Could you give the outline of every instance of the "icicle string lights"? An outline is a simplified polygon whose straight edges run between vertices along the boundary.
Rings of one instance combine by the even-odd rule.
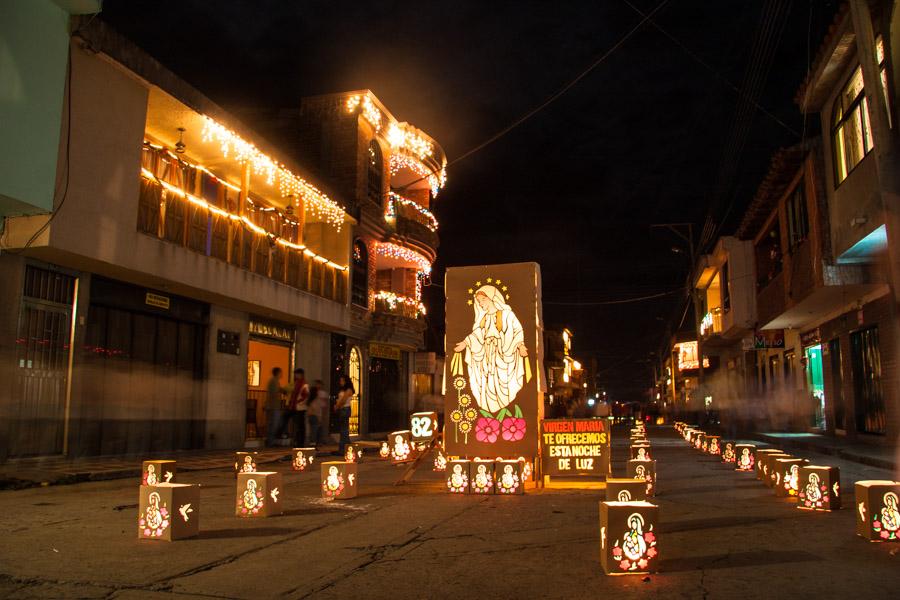
[[[414,201],[399,195],[394,192],[389,192],[389,197],[388,208],[386,218],[391,219],[395,218],[397,212],[396,205],[408,206],[412,208],[425,218],[424,225],[433,232],[437,230],[438,226],[438,222],[434,215],[427,209],[423,207]]]
[[[378,255],[410,262],[415,263],[418,271],[428,274],[431,274],[431,265],[428,259],[421,254],[409,248],[392,243],[380,242],[376,246],[376,251]]]
[[[224,157],[230,157],[241,163],[248,163],[255,174],[264,176],[269,185],[278,185],[279,193],[285,198],[292,196],[303,199],[307,210],[316,217],[321,218],[333,226],[339,231],[344,221],[345,215],[343,208],[310,183],[297,176],[285,167],[260,151],[253,144],[246,141],[232,131],[208,117],[204,115],[204,125],[202,133],[202,141],[218,143]]]
[[[426,314],[426,310],[424,304],[416,299],[396,294],[390,291],[380,291],[375,294],[375,299],[384,301],[392,311],[399,305],[403,304],[415,309],[422,315]]]

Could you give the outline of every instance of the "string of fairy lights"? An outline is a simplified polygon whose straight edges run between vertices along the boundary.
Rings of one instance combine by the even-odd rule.
[[[397,205],[401,206],[408,207],[419,213],[425,220],[424,225],[430,230],[434,232],[438,229],[438,222],[433,213],[416,202],[391,191],[388,195],[387,211],[385,215],[386,219],[391,220],[395,219],[397,215]]]

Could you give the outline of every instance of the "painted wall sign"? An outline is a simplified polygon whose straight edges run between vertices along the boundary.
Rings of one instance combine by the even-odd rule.
[[[610,473],[610,439],[608,421],[604,419],[555,419],[541,421],[542,463],[545,475],[555,476],[570,475],[590,475],[607,477]]]
[[[773,349],[785,348],[784,330],[761,330],[755,332],[753,340],[755,350],[756,349]]]
[[[251,319],[249,322],[249,333],[252,334],[271,338],[293,343],[294,339],[294,328],[292,327],[262,320]]]
[[[514,264],[448,268],[445,281],[446,309],[445,415],[447,426],[445,441],[446,453],[456,456],[535,456],[538,448],[538,427],[543,411],[543,335],[540,268],[535,262]]]
[[[369,353],[371,357],[399,361],[401,358],[401,350],[396,347],[384,344],[370,343],[369,348]]]
[[[149,292],[146,292],[145,297],[145,304],[158,308],[166,310],[170,309],[170,299],[169,297]]]

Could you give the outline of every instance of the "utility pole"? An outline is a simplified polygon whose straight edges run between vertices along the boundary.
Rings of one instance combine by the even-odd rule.
[[[687,244],[689,255],[690,265],[687,277],[687,287],[690,300],[694,307],[695,330],[697,335],[698,373],[698,388],[702,388],[704,381],[703,348],[700,326],[702,320],[700,304],[693,286],[693,276],[696,266],[696,250],[693,238],[693,223],[660,223],[649,226],[655,229],[662,228],[667,229]],[[674,370],[676,366],[673,361],[673,382],[674,380]],[[683,233],[685,228],[688,234]]]

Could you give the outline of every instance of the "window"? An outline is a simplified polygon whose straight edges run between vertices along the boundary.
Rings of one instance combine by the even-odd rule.
[[[776,218],[756,244],[757,284],[759,289],[763,288],[771,281],[781,273],[783,262],[780,239],[780,224]]]
[[[808,210],[803,183],[802,179],[789,196],[786,207],[788,231],[788,244],[790,249],[793,250],[804,241],[808,238],[809,231]]]
[[[348,374],[355,391],[351,401],[351,414],[349,422],[349,426],[350,434],[355,435],[359,434],[360,418],[361,373],[361,356],[359,348],[353,346],[351,350],[349,358],[349,367]]]
[[[880,34],[876,39],[876,60],[879,66],[880,79],[882,88],[887,115],[888,122],[888,126],[892,128],[892,121],[889,97],[887,76],[885,54],[883,39]]]
[[[877,326],[852,333],[850,337],[851,349],[851,365],[853,382],[856,422],[857,431],[872,434],[885,434],[886,417],[881,375],[880,351]]]
[[[352,303],[363,307],[368,308],[369,304],[368,283],[368,252],[366,246],[362,240],[358,239],[353,244],[352,267],[352,293],[351,295]]]
[[[368,199],[377,205],[382,206],[384,201],[383,186],[383,164],[382,153],[377,141],[372,140],[368,146],[367,157],[367,174],[368,184],[367,189]]]
[[[840,184],[873,147],[871,130],[861,68],[857,67],[835,101],[832,118],[832,140],[835,168],[836,184]]]

